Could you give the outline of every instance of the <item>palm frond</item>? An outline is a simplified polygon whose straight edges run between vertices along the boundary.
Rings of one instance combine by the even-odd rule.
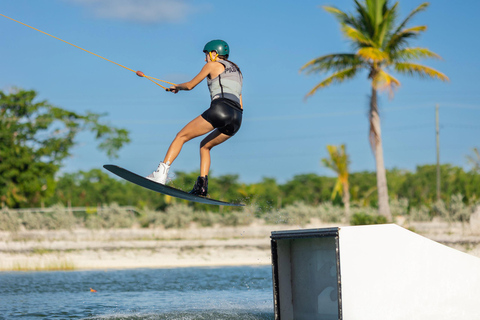
[[[381,20],[383,15],[382,13],[386,0],[366,0],[366,7],[371,20],[378,26]]]
[[[474,155],[468,155],[467,158],[467,162],[472,166],[472,170],[478,172],[476,173],[480,173],[480,153],[478,149],[477,148],[473,148]]]
[[[383,70],[379,70],[376,75],[372,80],[372,86],[377,90],[388,90],[389,92],[389,96],[393,98],[393,93],[396,88],[400,86],[400,82],[394,77]]]
[[[427,30],[427,26],[417,26],[405,29],[404,29],[392,35],[386,46],[385,45],[386,50],[393,51],[399,50],[399,49],[402,45],[406,44],[408,39],[418,36],[420,33]]]
[[[366,8],[369,16],[372,29],[372,37],[378,41],[381,33],[381,26],[384,21],[384,17],[386,12],[388,11],[387,0],[365,0]]]
[[[348,189],[348,178],[349,174],[348,169],[350,162],[349,158],[346,152],[346,148],[344,144],[343,144],[338,147],[334,145],[327,145],[327,149],[329,154],[329,158],[325,158],[321,159],[322,163],[328,168],[333,170],[337,174],[338,178],[333,190],[332,195],[333,200],[337,194],[343,195],[345,185]]]
[[[304,71],[308,74],[314,73],[318,73],[332,71],[336,71],[355,66],[360,66],[363,62],[357,55],[353,54],[332,54],[319,57],[310,61],[300,68],[300,72]]]
[[[444,74],[432,68],[423,65],[405,62],[395,63],[395,70],[400,73],[410,75],[415,75],[419,76],[423,78],[436,78],[443,81],[449,81],[449,78]]]
[[[356,29],[360,30],[364,33],[368,34],[369,36],[373,37],[375,33],[375,25],[374,21],[369,13],[368,8],[368,3],[366,7],[361,4],[356,0],[354,0],[354,1],[356,5],[356,10],[359,16],[355,19],[355,25],[353,25]]]
[[[342,32],[346,38],[347,38],[354,42],[358,47],[363,46],[369,46],[376,47],[376,45],[372,39],[369,36],[362,32],[358,29],[348,25],[343,25],[342,28]]]
[[[384,46],[385,39],[387,39],[387,37],[391,30],[392,26],[395,21],[397,16],[397,11],[398,3],[397,1],[388,11],[387,9],[385,13],[383,16],[383,20],[379,27],[377,39],[378,44],[382,47]]]
[[[354,28],[362,30],[361,26],[355,17],[351,16],[335,7],[331,6],[323,6],[323,9],[327,11],[329,13],[333,14],[341,26],[346,25],[348,25],[354,27]]]
[[[326,78],[318,84],[311,90],[307,94],[305,98],[307,98],[312,95],[318,90],[328,86],[333,83],[341,83],[345,81],[354,77],[359,69],[359,68],[355,66],[353,67],[344,69],[334,73],[328,77]]]
[[[421,4],[409,14],[397,28],[394,33],[395,34],[399,33],[407,24],[412,18],[413,16],[422,11],[426,9],[429,5],[430,4],[426,2]]]
[[[437,54],[433,52],[426,48],[421,48],[417,47],[413,48],[411,47],[409,48],[405,48],[395,52],[395,60],[405,61],[412,60],[416,60],[424,58],[432,58],[441,59],[441,57]]]
[[[346,13],[335,7],[331,6],[323,6],[322,8],[329,13],[333,14],[338,21],[342,24],[347,23],[347,24],[350,22],[351,18]]]
[[[327,149],[329,153],[330,157],[329,162],[330,165],[328,167],[336,172],[342,183],[347,178],[348,180],[348,168],[350,161],[348,156],[346,150],[345,144],[343,144],[338,147],[334,145],[327,145]]]
[[[388,54],[381,50],[376,48],[370,47],[366,47],[362,48],[357,51],[357,55],[368,61],[377,62],[381,62],[387,60],[388,60],[389,56]]]
[[[335,184],[334,189],[332,191],[331,200],[333,201],[337,195],[338,193],[341,197],[343,194],[343,187],[341,182],[338,178]]]

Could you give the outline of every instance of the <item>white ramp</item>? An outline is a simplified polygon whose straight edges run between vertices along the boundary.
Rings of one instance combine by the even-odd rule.
[[[275,316],[277,320],[330,319],[359,320],[383,320],[387,319],[424,320],[480,319],[480,259],[440,244],[395,225],[376,225],[322,229],[272,232],[272,254],[275,306]]]

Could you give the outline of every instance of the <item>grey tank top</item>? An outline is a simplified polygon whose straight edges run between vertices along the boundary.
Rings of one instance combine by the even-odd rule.
[[[207,77],[207,82],[210,93],[211,99],[212,100],[219,98],[226,98],[240,103],[240,97],[242,89],[243,81],[243,76],[234,65],[228,61],[222,60],[216,61],[219,62],[225,66],[225,70],[220,75],[213,79],[208,79]]]

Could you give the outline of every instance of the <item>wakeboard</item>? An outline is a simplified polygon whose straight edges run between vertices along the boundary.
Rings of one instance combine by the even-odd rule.
[[[245,206],[242,204],[230,203],[205,197],[201,196],[193,195],[181,190],[165,185],[156,182],[141,176],[123,168],[115,165],[110,165],[108,164],[103,166],[104,168],[118,176],[130,182],[153,191],[178,198],[186,200],[200,203],[213,205],[234,206]]]

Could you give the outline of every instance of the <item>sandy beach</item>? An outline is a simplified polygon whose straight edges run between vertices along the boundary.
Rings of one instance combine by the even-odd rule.
[[[240,227],[218,227],[199,228],[193,225],[185,229],[142,229],[90,230],[84,229],[53,231],[34,231],[0,232],[0,271],[109,269],[132,268],[163,268],[213,266],[270,265],[270,237],[271,231],[336,227],[342,225],[324,224],[315,222],[305,226],[263,225],[259,223]],[[480,235],[473,231],[470,225],[452,224],[441,222],[430,222],[409,224],[404,226],[428,238],[480,258]]]

